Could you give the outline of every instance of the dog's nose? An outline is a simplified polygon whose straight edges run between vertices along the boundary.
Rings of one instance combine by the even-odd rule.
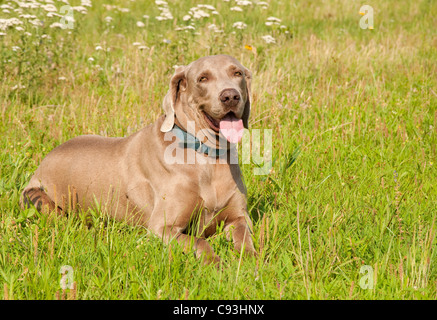
[[[239,92],[235,89],[226,89],[222,91],[219,97],[223,105],[230,108],[235,107],[239,102],[241,98]]]

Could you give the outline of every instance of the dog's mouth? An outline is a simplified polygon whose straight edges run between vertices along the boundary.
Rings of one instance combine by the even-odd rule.
[[[204,111],[204,117],[211,129],[217,133],[221,133],[230,143],[236,143],[240,141],[243,135],[244,129],[243,123],[242,119],[237,118],[235,114],[232,112],[227,113],[225,116],[220,119],[216,119],[211,116]]]
[[[212,117],[208,114],[205,112],[203,112],[206,121],[213,131],[219,133],[220,128],[220,124],[221,120],[216,119]]]

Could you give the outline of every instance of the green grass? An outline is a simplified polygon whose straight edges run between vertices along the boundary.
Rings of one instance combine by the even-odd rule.
[[[60,268],[65,265],[73,266],[77,299],[437,299],[436,234],[437,190],[437,30],[437,4],[432,0],[406,1],[369,1],[374,10],[374,30],[360,30],[360,1],[272,1],[266,10],[257,5],[242,7],[244,12],[229,11],[237,2],[207,1],[220,13],[201,20],[182,21],[190,8],[205,2],[184,0],[168,4],[174,20],[157,21],[158,7],[153,1],[95,1],[85,14],[74,11],[74,29],[49,28],[59,17],[47,18],[43,9],[23,9],[23,13],[36,15],[46,22],[40,28],[24,21],[21,31],[10,27],[0,37],[0,109],[1,113],[0,202],[0,297],[12,299],[54,299],[62,294]],[[108,219],[92,212],[93,227],[88,229],[85,214],[67,218],[41,215],[33,209],[21,211],[18,196],[43,157],[56,146],[80,134],[129,135],[156,119],[162,112],[160,106],[175,65],[187,64],[201,56],[220,53],[232,54],[253,72],[251,129],[273,129],[272,157],[274,166],[268,176],[254,175],[255,163],[242,165],[248,192],[248,204],[254,224],[254,242],[259,254],[256,259],[241,259],[221,232],[208,241],[225,262],[220,270],[205,265],[175,245],[167,246],[145,229]],[[360,288],[360,267],[370,265],[374,272],[374,289]],[[270,15],[282,19],[281,25],[265,26]],[[0,12],[0,18],[18,17],[19,12]],[[177,26],[186,26],[193,22],[196,30],[176,31]],[[246,23],[248,28],[241,30],[232,27],[237,20]],[[262,38],[265,34],[273,36],[277,43],[267,44]],[[207,26],[214,23],[223,33],[216,33]],[[131,9],[125,13],[103,4]],[[134,41],[148,47],[140,51]],[[136,21],[142,21],[146,27],[137,27]],[[104,18],[108,16],[114,19],[108,24]],[[65,4],[55,1],[58,8]]]

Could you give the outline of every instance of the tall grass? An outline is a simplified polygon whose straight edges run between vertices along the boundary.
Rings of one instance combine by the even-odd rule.
[[[149,1],[95,1],[85,14],[74,10],[74,29],[50,28],[60,17],[49,18],[45,9],[18,8],[15,2],[1,2],[14,8],[1,7],[0,18],[16,17],[24,22],[0,31],[0,93],[1,129],[0,177],[0,297],[7,299],[404,299],[433,299],[437,297],[435,225],[437,206],[437,158],[437,34],[435,30],[437,7],[434,1],[388,1],[368,2],[374,9],[375,30],[361,30],[359,24],[361,3],[354,1],[272,1],[267,5],[239,5],[243,12],[231,10],[239,1],[169,1],[168,7],[173,19],[157,21],[165,6]],[[242,165],[248,192],[248,205],[254,224],[254,242],[259,254],[255,259],[241,260],[221,231],[209,240],[224,262],[220,270],[204,265],[175,245],[166,246],[144,228],[109,219],[97,211],[68,217],[43,216],[33,209],[21,210],[18,203],[20,192],[42,159],[52,148],[79,134],[98,134],[106,136],[126,136],[155,120],[162,113],[160,105],[175,65],[187,64],[201,56],[220,53],[233,55],[253,72],[251,128],[273,129],[272,157],[273,167],[268,176],[254,175],[256,164]],[[65,265],[73,266],[75,290],[60,288],[61,267]],[[210,17],[183,21],[191,8],[207,2],[220,14],[203,7]],[[360,285],[363,264],[373,269],[373,289],[363,289]],[[44,25],[35,26],[19,14],[34,14]],[[269,17],[281,19],[278,24],[266,25]],[[248,25],[245,29],[233,28],[238,20]],[[272,36],[276,43],[266,43],[264,35]],[[54,1],[58,10],[65,2]]]

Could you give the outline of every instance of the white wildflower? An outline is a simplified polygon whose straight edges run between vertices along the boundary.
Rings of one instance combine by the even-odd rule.
[[[18,16],[21,18],[30,19],[34,19],[38,18],[34,15],[28,14],[22,14]]]
[[[190,15],[187,15],[183,16],[182,20],[183,18],[183,21],[187,21],[191,19],[191,16]]]
[[[135,46],[139,46],[142,44],[139,42],[135,42],[131,45]]]
[[[162,16],[167,20],[172,20],[173,18],[172,14],[168,11],[169,12],[162,13]]]
[[[7,9],[3,9],[2,12],[5,13],[9,13],[11,12]]]
[[[74,17],[72,16],[67,15],[67,16],[64,17],[67,22],[71,22],[74,23],[75,21]]]
[[[160,21],[165,20],[172,20],[173,18],[173,16],[167,7],[158,7],[158,8],[161,12],[159,16],[156,17],[156,19]]]
[[[266,35],[261,37],[266,43],[276,43],[276,41],[273,37],[269,35]]]
[[[12,18],[10,19],[6,19],[9,20],[10,24],[13,25],[23,24],[24,23],[20,20],[16,18]]]
[[[235,11],[242,12],[243,10],[243,9],[237,6],[233,7],[230,8],[231,11]]]
[[[8,9],[12,10],[15,9],[11,6],[7,4],[4,4],[0,6],[0,9]]]
[[[88,12],[86,8],[82,6],[72,6],[74,7],[70,7],[75,11],[77,11],[83,14],[87,14],[87,12]]]
[[[56,16],[61,18],[65,17],[64,16],[54,12],[48,12],[46,16],[48,17],[52,17]]]
[[[117,8],[120,12],[125,13],[130,12],[130,9],[126,8]]]
[[[280,25],[281,19],[274,17],[268,17],[267,20],[268,21],[264,23],[268,26],[276,25]]]
[[[93,57],[89,57],[91,58],[88,58],[88,62],[94,62],[95,59]]]
[[[142,45],[137,47],[139,48],[137,49],[142,50],[149,49],[149,47],[144,45]]]
[[[50,25],[50,28],[62,28],[63,26],[61,23],[57,22],[53,23]]]
[[[65,78],[67,77],[61,76],[57,78],[59,79],[58,80],[64,81],[68,79]]]
[[[28,32],[23,33],[27,36],[32,36],[32,33]]]
[[[247,26],[248,25],[240,21],[236,22],[233,25],[234,28],[241,29],[245,29]]]
[[[156,0],[155,3],[156,5],[161,6],[168,6],[168,3],[166,1]]]
[[[11,18],[9,19],[0,19],[0,30],[1,30],[5,31],[8,28],[15,25],[20,25],[24,23],[20,20],[16,18]]]
[[[23,27],[19,26],[14,28],[19,31],[23,31],[25,29]]]
[[[30,23],[35,26],[43,26],[43,24],[41,20],[37,19],[32,19],[34,20],[29,20]]]
[[[92,4],[90,0],[81,0],[81,5],[84,6],[88,7],[92,7]]]
[[[17,51],[21,50],[21,48],[17,46],[12,46],[12,50],[16,52]]]
[[[27,88],[23,85],[19,84],[17,85],[16,85],[10,89],[12,89],[13,90],[19,89],[23,89]]]
[[[114,19],[112,17],[108,16],[103,19],[108,23],[109,23]]]
[[[145,27],[145,24],[143,22],[139,21],[136,22],[137,27],[142,27],[140,28]]]
[[[280,22],[281,22],[281,19],[274,17],[269,17],[268,16],[267,21]]]
[[[52,12],[57,12],[57,10],[56,6],[55,6],[52,4],[47,4],[45,5],[41,5],[41,8],[45,10],[45,11]]]
[[[20,8],[25,8],[34,9],[39,8],[40,4],[41,3],[35,2],[17,2],[17,3]]]
[[[1,32],[0,31],[0,36],[5,36],[6,34],[7,33]]]
[[[195,10],[193,14],[193,18],[198,19],[200,19],[206,17],[210,17],[210,14],[209,14],[203,10],[202,9],[199,9]]]
[[[178,26],[175,30],[177,31],[188,30],[190,29],[191,30],[195,30],[195,27],[190,25],[189,26],[179,27]]]
[[[96,51],[99,51],[104,49],[99,45],[98,44],[95,48]]]
[[[210,5],[202,4],[198,4],[196,7],[192,7],[189,11],[189,15],[187,16],[185,16],[187,20],[184,21],[190,20],[187,18],[190,16],[191,16],[195,19],[200,19],[210,17],[210,14],[204,10],[210,10],[211,12],[211,14],[218,14],[218,12],[216,11],[214,6]]]
[[[215,24],[210,24],[208,27],[208,29],[212,30],[217,33],[220,33],[225,31],[219,29]]]
[[[149,19],[151,17],[148,15],[143,15],[144,20],[145,19]]]
[[[262,6],[268,6],[270,5],[266,2],[260,1],[256,3],[257,5]]]
[[[252,2],[251,1],[243,0],[237,0],[237,5],[241,6],[245,6],[252,5]]]
[[[209,10],[213,10],[211,11],[215,10],[215,7],[211,5],[201,4],[197,5],[198,8],[204,8]]]

